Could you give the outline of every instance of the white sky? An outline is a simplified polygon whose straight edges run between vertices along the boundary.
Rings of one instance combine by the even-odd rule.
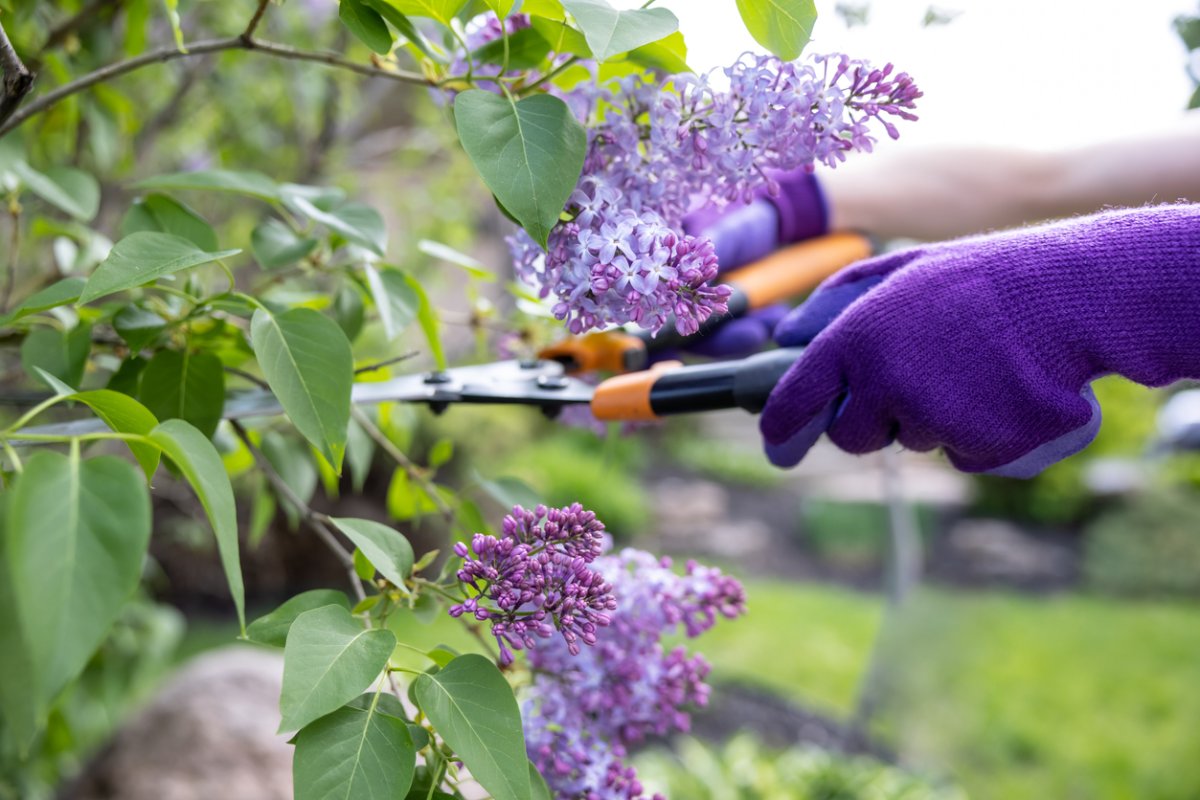
[[[1191,92],[1184,48],[1170,26],[1176,14],[1197,11],[1197,0],[943,0],[936,6],[963,12],[950,24],[923,28],[921,23],[931,0],[872,0],[869,25],[848,29],[834,10],[835,0],[816,0],[820,14],[809,49],[813,52],[839,51],[880,64],[891,61],[915,77],[926,96],[919,102],[920,122],[903,125],[901,142],[924,144],[946,142],[1005,144],[1032,147],[1058,147],[1145,130],[1181,114]],[[678,15],[689,46],[689,62],[698,70],[729,64],[744,50],[760,50],[741,24],[734,0],[679,0],[664,4]]]

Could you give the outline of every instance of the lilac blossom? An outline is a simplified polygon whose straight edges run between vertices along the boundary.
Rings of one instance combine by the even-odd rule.
[[[787,63],[772,57],[746,55],[724,72],[730,88],[715,89],[713,75],[672,75],[655,84],[634,76],[605,86],[586,80],[563,97],[588,126],[589,140],[582,178],[566,204],[569,219],[553,228],[545,253],[523,230],[508,239],[518,276],[556,301],[552,312],[574,333],[631,322],[657,332],[672,317],[679,333],[693,333],[706,318],[725,311],[728,289],[710,285],[719,268],[708,240],[678,233],[684,216],[700,201],[721,206],[779,191],[772,173],[841,163],[849,152],[872,150],[876,125],[894,139],[899,132],[889,117],[910,120],[920,91],[906,73],[895,73],[891,63],[880,69],[842,55],[815,56],[806,63]]]
[[[477,620],[489,622],[500,649],[501,664],[512,664],[514,651],[534,646],[537,638],[551,638],[557,629],[568,652],[579,653],[580,643],[595,644],[597,628],[610,624],[608,612],[617,606],[611,588],[602,575],[589,567],[601,551],[605,537],[603,524],[577,503],[563,508],[549,508],[540,505],[529,511],[517,505],[503,521],[501,537],[475,533],[469,549],[465,543],[455,544],[455,553],[466,560],[456,576],[468,591],[467,599],[449,609],[451,616],[473,615]]]
[[[671,561],[629,548],[618,555],[598,557],[593,567],[609,581],[618,604],[594,646],[574,654],[558,640],[538,644],[526,654],[535,678],[522,708],[528,753],[559,800],[635,800],[644,796],[634,771],[622,763],[629,747],[647,738],[689,729],[688,708],[704,705],[708,700],[707,663],[681,646],[666,651],[660,640],[681,629],[692,638],[710,629],[719,617],[734,618],[745,611],[745,596],[740,583],[717,570],[689,562],[682,576],[671,568]]]

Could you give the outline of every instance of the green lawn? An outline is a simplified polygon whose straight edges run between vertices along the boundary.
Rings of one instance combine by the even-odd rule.
[[[1173,800],[1200,797],[1200,606],[1181,603],[1122,602],[1088,597],[1029,598],[999,593],[970,594],[925,590],[895,622],[886,650],[891,679],[878,730],[908,764],[954,777],[975,800],[1030,798]],[[768,686],[812,707],[843,715],[852,707],[856,682],[864,667],[871,638],[881,618],[879,604],[869,597],[834,589],[776,583],[750,583],[751,612],[745,620],[721,626],[697,643],[714,664],[713,681],[747,680]]]

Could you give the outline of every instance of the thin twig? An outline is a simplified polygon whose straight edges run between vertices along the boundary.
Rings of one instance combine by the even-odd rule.
[[[251,441],[245,428],[237,421],[230,422],[239,438],[247,448],[277,494],[296,509],[309,526],[334,554],[342,564],[346,568],[356,596],[360,603],[366,597],[360,580],[355,570],[353,557],[339,541],[333,531],[328,516],[314,510],[290,488],[261,452]]]
[[[262,19],[270,0],[260,0],[255,12],[241,36],[247,45],[252,45],[253,39],[253,35]]]
[[[448,523],[453,523],[455,514],[437,491],[435,485],[424,474],[375,424],[359,407],[351,406],[352,417],[360,424],[371,439],[406,472],[410,479],[419,483]]]
[[[411,351],[401,355],[355,369],[354,374],[359,375],[375,371],[413,358],[419,355],[421,351]]]
[[[246,50],[280,58],[312,62],[343,69],[363,75],[422,85],[430,85],[430,81],[420,74],[402,70],[386,70],[354,62],[332,53],[299,50],[286,45],[255,39],[247,41],[240,36],[190,42],[186,53],[172,46],[159,49],[104,66],[42,95],[16,113],[9,111],[10,117],[0,116],[0,137],[30,118],[52,107],[64,99],[100,83],[135,71],[150,65],[207,54],[233,50]],[[10,97],[6,91],[5,102]]]
[[[254,384],[265,391],[270,391],[270,386],[266,381],[250,373],[235,367],[225,366],[224,371],[248,381]]]
[[[7,311],[15,283],[16,274],[18,270],[18,254],[21,243],[21,234],[20,213],[19,206],[10,205],[9,213],[12,226],[8,261],[2,297],[0,295],[0,311]]]
[[[14,115],[22,101],[32,88],[36,76],[23,63],[13,47],[2,24],[0,24],[0,67],[3,71],[3,95],[0,99],[0,135],[7,130],[6,121]]]

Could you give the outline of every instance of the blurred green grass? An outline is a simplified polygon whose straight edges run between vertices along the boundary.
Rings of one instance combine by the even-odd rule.
[[[910,765],[951,776],[976,800],[1031,798],[1181,800],[1200,795],[1200,607],[1190,603],[1128,602],[1074,595],[1034,599],[1005,593],[962,593],[924,589],[896,619],[884,648],[889,678],[885,703],[876,731]],[[713,664],[712,682],[750,681],[809,706],[843,718],[852,710],[856,683],[865,666],[873,634],[883,616],[880,604],[871,597],[831,588],[752,582],[748,584],[751,609],[747,619],[720,626],[696,643]]]

